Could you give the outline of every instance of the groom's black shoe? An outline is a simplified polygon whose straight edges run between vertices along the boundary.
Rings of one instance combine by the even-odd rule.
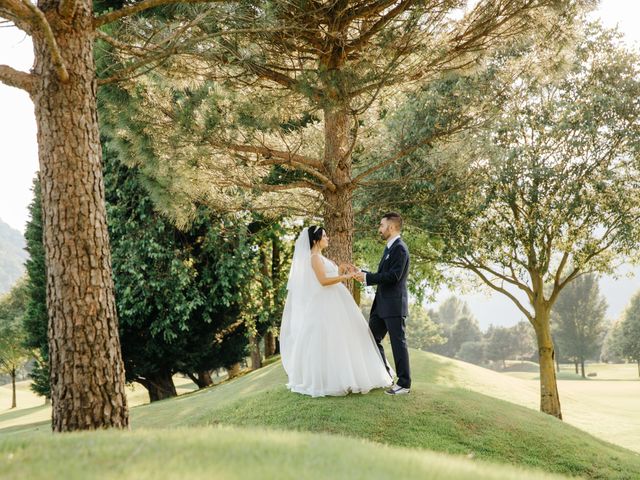
[[[411,393],[409,388],[405,388],[398,385],[393,385],[391,388],[385,391],[385,394],[390,395],[403,395]]]

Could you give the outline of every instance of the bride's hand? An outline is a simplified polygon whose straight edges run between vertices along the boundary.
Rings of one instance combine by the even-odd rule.
[[[342,274],[346,274],[350,275],[351,274],[356,270],[357,270],[355,266],[349,263],[344,262],[346,263],[341,263],[339,266],[339,273]]]

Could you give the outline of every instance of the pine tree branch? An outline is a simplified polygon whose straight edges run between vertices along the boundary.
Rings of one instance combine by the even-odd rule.
[[[344,22],[348,24],[357,19],[365,17],[369,18],[383,11],[395,3],[398,0],[381,0],[348,9],[345,14],[344,18]]]
[[[69,79],[69,75],[65,65],[58,45],[50,25],[45,15],[36,5],[32,4],[30,0],[22,0],[22,3],[31,11],[33,20],[37,26],[44,35],[55,69],[59,79],[62,83],[66,83]]]
[[[262,184],[264,183],[256,184],[251,184],[242,185],[248,188],[252,188],[260,190],[266,192],[277,192],[286,191],[303,188],[310,189],[317,191],[322,191],[322,186],[305,180],[301,180],[299,181],[293,182],[286,184],[280,185]]]
[[[378,33],[392,20],[404,12],[415,3],[415,0],[404,0],[377,21],[365,32],[357,38],[347,44],[345,48],[345,52],[352,52],[357,51],[364,47],[370,40],[374,36]]]
[[[305,156],[286,151],[280,151],[268,148],[269,147],[259,147],[250,145],[230,144],[224,144],[225,147],[237,152],[251,153],[255,153],[263,156],[267,159],[274,157],[285,160],[287,162],[293,162],[296,164],[302,164],[309,167],[317,169],[322,167],[322,163]]]
[[[293,153],[274,150],[267,147],[260,147],[249,145],[229,144],[225,144],[224,147],[235,152],[250,153],[254,153],[266,157],[260,164],[267,165],[289,165],[293,168],[304,171],[310,174],[322,182],[325,188],[333,192],[336,188],[335,184],[326,176],[317,169],[322,168],[322,164],[308,157]]]
[[[35,87],[35,83],[36,75],[19,71],[5,65],[0,65],[0,82],[10,86],[24,90],[31,95],[33,94]]]
[[[156,7],[177,3],[217,3],[223,0],[144,0],[140,2],[99,16],[94,18],[93,25],[95,29],[107,24],[128,16]]]
[[[372,166],[358,175],[353,180],[353,184],[358,184],[373,173],[394,163],[403,157],[412,153],[423,146],[431,146],[434,140],[447,135],[460,131],[470,123],[471,119],[470,118],[464,120],[461,124],[452,129],[436,133],[419,142],[418,142],[399,151],[387,159]]]

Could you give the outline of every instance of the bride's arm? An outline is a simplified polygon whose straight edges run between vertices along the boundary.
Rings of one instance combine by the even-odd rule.
[[[341,275],[334,277],[327,277],[325,272],[324,265],[319,255],[314,255],[311,257],[312,267],[316,276],[318,280],[322,286],[328,286],[333,285],[352,278],[352,275]]]

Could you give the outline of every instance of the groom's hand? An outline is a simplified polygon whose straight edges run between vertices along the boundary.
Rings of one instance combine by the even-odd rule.
[[[363,283],[365,280],[366,276],[365,272],[361,271],[357,271],[354,277],[354,278],[361,283]]]

